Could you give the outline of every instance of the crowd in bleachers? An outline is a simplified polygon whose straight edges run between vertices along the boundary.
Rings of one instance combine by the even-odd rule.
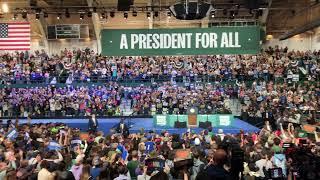
[[[192,131],[187,131],[181,136],[164,131],[159,134],[152,131],[146,132],[142,130],[138,133],[132,133],[127,137],[117,134],[104,134],[100,132],[92,132],[88,134],[84,134],[77,129],[71,128],[63,124],[30,124],[33,120],[29,119],[27,124],[9,121],[0,123],[0,180],[7,180],[88,180],[130,180],[165,180],[169,179],[198,180],[234,180],[239,179],[239,171],[243,179],[300,179],[315,180],[320,178],[319,170],[320,164],[320,146],[316,130],[309,135],[299,127],[294,128],[292,124],[273,131],[271,126],[267,122],[262,130],[258,133],[246,133],[242,131],[236,135],[225,134],[221,129],[214,133],[211,127],[198,134]]]
[[[300,124],[315,124],[319,117],[320,97],[320,51],[299,52],[277,47],[267,49],[259,55],[253,56],[238,55],[226,56],[134,57],[102,57],[89,49],[72,51],[64,50],[58,55],[48,55],[45,51],[27,52],[18,52],[14,54],[2,54],[0,58],[0,75],[1,85],[8,87],[0,89],[0,115],[7,117],[28,117],[29,124],[20,124],[9,121],[0,123],[0,179],[9,180],[56,180],[89,180],[129,179],[150,180],[182,179],[187,180],[237,179],[240,171],[245,179],[275,179],[276,174],[284,179],[320,179],[319,169],[320,165],[320,141],[317,134],[318,128],[306,132]],[[128,137],[113,133],[105,135],[101,132],[91,132],[87,135],[77,129],[71,128],[63,124],[30,124],[30,117],[60,117],[96,115],[101,116],[121,115],[123,110],[122,101],[129,103],[134,115],[171,114],[186,114],[189,108],[194,107],[201,114],[231,113],[230,105],[235,98],[241,101],[241,116],[244,120],[264,122],[262,130],[257,133],[224,134],[221,129],[214,133],[211,126],[199,134],[188,130],[182,136],[165,131],[161,133],[149,132],[131,133]],[[124,79],[135,80],[142,83],[146,80],[154,83],[137,86],[122,85]],[[24,88],[12,88],[11,84],[24,84]],[[103,82],[103,84],[91,86],[90,82]],[[296,82],[297,73],[302,81]],[[234,81],[230,85],[222,81]],[[60,88],[59,83],[68,84]],[[51,84],[42,87],[38,84]]]
[[[187,113],[188,108],[195,107],[200,114],[231,113],[230,104],[233,99],[239,99],[242,104],[242,119],[255,121],[270,120],[275,127],[276,122],[289,121],[295,123],[305,122],[314,123],[319,117],[319,72],[320,51],[308,52],[290,51],[278,47],[266,49],[262,54],[254,56],[247,56],[239,55],[235,56],[149,57],[101,57],[88,49],[73,51],[65,50],[59,55],[48,56],[44,51],[37,51],[32,54],[28,52],[22,52],[14,54],[2,54],[0,63],[3,68],[0,69],[1,81],[6,85],[13,83],[32,83],[36,79],[52,85],[43,87],[9,88],[0,89],[0,115],[7,117],[25,117],[29,116],[38,117],[50,117],[83,116],[93,113],[102,116],[108,116],[121,115],[126,110],[122,101],[128,102],[135,115],[172,114],[183,114]],[[121,78],[142,79],[154,78],[161,76],[165,82],[156,82],[135,87],[121,84]],[[74,82],[97,82],[102,78],[108,78],[102,85],[90,86],[83,84],[74,84]],[[62,81],[69,86],[59,87],[52,86],[61,81],[61,77],[67,77]],[[300,83],[292,74],[299,74],[300,80],[305,77]],[[230,80],[236,82],[226,85],[222,80]],[[198,83],[197,78],[201,81],[207,83]],[[177,82],[184,82],[182,86]]]
[[[3,117],[70,117],[85,116],[93,113],[99,116],[117,116],[121,115],[125,109],[123,101],[129,104],[135,115],[172,114],[186,114],[189,108],[196,108],[199,114],[231,113],[230,105],[234,99],[239,99],[242,105],[242,119],[256,121],[255,124],[264,120],[270,120],[274,125],[284,121],[288,121],[299,124],[302,122],[307,122],[313,124],[319,119],[320,91],[319,82],[312,83],[308,82],[298,85],[291,85],[287,83],[275,84],[271,81],[270,82],[260,81],[254,81],[250,87],[243,83],[239,83],[234,85],[204,84],[184,86],[179,86],[170,82],[160,84],[146,85],[131,87],[122,86],[115,82],[111,82],[102,86],[84,87],[53,87],[13,88],[6,88],[0,89],[0,115]]]
[[[94,113],[100,116],[106,116],[121,115],[124,107],[121,106],[121,99],[130,103],[130,107],[133,111],[135,115],[149,115],[157,113],[179,114],[183,114],[187,113],[187,109],[196,106],[201,114],[221,112],[229,112],[229,97],[233,95],[234,91],[234,87],[213,86],[209,85],[205,87],[179,87],[170,83],[165,83],[158,86],[123,87],[114,82],[102,86],[86,87],[65,87],[61,88],[51,87],[17,88],[12,88],[0,89],[0,114],[5,117],[26,117],[30,115],[33,117],[52,117],[75,116],[83,116]]]
[[[293,51],[289,51],[285,48],[280,48],[276,47],[267,49],[263,52],[257,55],[226,55],[204,56],[179,56],[173,57],[169,56],[147,57],[104,57],[95,53],[90,49],[70,51],[66,49],[59,54],[49,56],[45,51],[37,51],[33,53],[28,52],[4,53],[0,55],[0,76],[3,84],[43,83],[47,84],[66,83],[92,82],[123,81],[127,80],[148,81],[154,80],[165,81],[175,80],[179,82],[194,81],[199,80],[209,82],[238,80],[240,81],[255,80],[263,78],[267,81],[272,80],[279,80],[295,74],[301,73],[309,80],[319,80],[320,68],[319,62],[320,56],[320,51],[307,52]]]

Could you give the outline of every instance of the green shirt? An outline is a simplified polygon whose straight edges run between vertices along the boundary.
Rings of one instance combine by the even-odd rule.
[[[127,165],[127,167],[130,173],[131,178],[136,178],[137,176],[135,172],[135,171],[139,164],[139,161],[137,160],[131,160],[133,161],[129,161]]]
[[[282,148],[279,146],[274,145],[272,148],[271,148],[274,153],[282,152]]]

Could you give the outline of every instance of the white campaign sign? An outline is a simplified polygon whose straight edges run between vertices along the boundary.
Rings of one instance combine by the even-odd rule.
[[[166,126],[166,115],[160,115],[156,116],[156,124],[159,126]]]
[[[226,116],[220,115],[219,117],[219,121],[221,126],[229,126],[231,122],[230,121],[230,116]]]

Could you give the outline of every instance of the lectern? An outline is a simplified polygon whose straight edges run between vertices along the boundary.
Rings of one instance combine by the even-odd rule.
[[[197,119],[198,109],[196,107],[192,107],[188,109],[188,126],[191,127],[197,127]]]

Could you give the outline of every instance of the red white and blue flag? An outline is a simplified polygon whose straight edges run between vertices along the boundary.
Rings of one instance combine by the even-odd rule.
[[[30,23],[26,22],[13,22],[11,23],[0,23],[0,50],[30,50],[30,33],[31,29],[30,27]]]

